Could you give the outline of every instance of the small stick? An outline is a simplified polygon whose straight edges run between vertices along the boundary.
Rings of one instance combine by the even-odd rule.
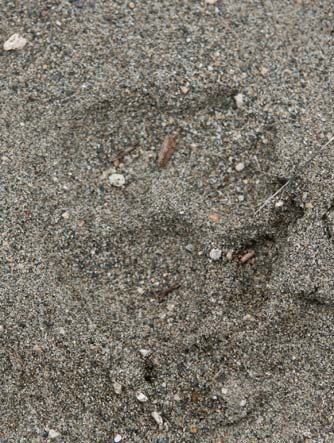
[[[160,291],[159,291],[155,294],[159,302],[159,303],[163,302],[170,293],[174,291],[180,287],[180,282],[176,282],[169,287]]]
[[[124,150],[110,160],[112,162],[118,161],[122,159],[128,154],[137,148],[137,146],[134,146],[129,148],[125,150]]]
[[[256,251],[252,250],[246,253],[240,258],[240,262],[243,264],[244,264],[248,261],[253,257],[255,256],[255,252]]]
[[[329,140],[317,151],[308,159],[302,164],[298,167],[296,171],[292,174],[285,184],[278,189],[278,190],[262,203],[255,213],[256,216],[264,207],[265,207],[290,184],[296,176],[298,172],[305,168],[308,164],[312,162],[312,160],[318,156],[334,139],[334,136]]]

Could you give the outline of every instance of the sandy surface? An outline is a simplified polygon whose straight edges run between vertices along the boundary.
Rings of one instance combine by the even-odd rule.
[[[333,136],[333,4],[331,0],[218,1],[213,6],[197,0],[139,0],[129,7],[126,1],[1,1],[0,46],[17,31],[29,41],[22,50],[0,53],[0,194],[1,198],[0,229],[1,274],[0,289],[0,441],[4,443],[77,442],[140,442],[277,443],[306,442],[329,443],[334,441],[334,318],[334,191],[334,161],[332,144],[300,171],[281,194],[255,216],[256,208],[291,176],[296,168]],[[167,134],[176,137],[178,147],[165,168],[158,167],[157,154]],[[123,187],[110,186],[109,175],[119,173],[126,179]],[[112,160],[120,151],[136,147],[117,165]],[[221,259],[212,261],[212,248],[221,250]],[[253,257],[242,264],[241,257],[254,250]],[[177,282],[180,288],[162,293]]]

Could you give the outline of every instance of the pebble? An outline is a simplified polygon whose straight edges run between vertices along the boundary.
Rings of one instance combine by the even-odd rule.
[[[209,254],[209,257],[212,259],[210,260],[217,261],[221,258],[222,254],[222,250],[221,250],[217,248],[213,248],[213,250],[212,248]]]
[[[256,320],[255,317],[250,314],[246,314],[243,318],[243,321],[254,321]]]
[[[281,201],[276,202],[275,207],[278,208],[283,206],[284,204],[284,202],[280,200]]]
[[[27,40],[18,33],[15,33],[4,43],[3,48],[6,51],[16,50],[19,49],[23,49],[27,42]]]
[[[244,170],[245,166],[246,165],[242,162],[240,162],[236,164],[235,168],[237,172],[240,172]]]
[[[148,401],[148,397],[142,393],[138,393],[136,396],[137,400],[141,402],[145,402]]]
[[[228,261],[232,261],[233,257],[233,251],[234,253],[233,249],[230,249],[226,254],[226,258]]]
[[[159,426],[160,428],[163,424],[163,420],[161,416],[158,412],[154,411],[151,415],[155,421]]]
[[[206,0],[206,3],[212,5],[218,2],[216,1],[218,0]]]
[[[116,382],[113,383],[114,392],[118,395],[120,395],[122,391],[122,385],[120,383]]]
[[[141,349],[140,348],[139,353],[145,358],[152,353],[150,352],[152,351],[145,349]]]
[[[184,86],[180,88],[182,94],[186,95],[187,93],[188,95],[189,89],[186,87]]]
[[[124,186],[125,182],[125,177],[121,174],[114,173],[109,176],[109,183],[113,186],[117,187],[121,187]]]
[[[62,218],[66,220],[69,219],[70,216],[69,212],[65,211],[67,212],[65,212],[62,214]]]
[[[114,442],[117,443],[121,442],[122,440],[122,436],[118,434],[117,434],[114,439]]]
[[[188,244],[185,246],[185,250],[190,253],[192,253],[194,249],[194,246],[192,244]]]
[[[51,439],[54,439],[60,436],[60,433],[52,429],[50,429],[48,433],[48,437]]]
[[[243,107],[244,103],[244,97],[242,93],[238,93],[234,98],[237,108],[239,108],[239,109]]]
[[[240,401],[240,406],[242,407],[246,406],[247,401],[244,399]]]

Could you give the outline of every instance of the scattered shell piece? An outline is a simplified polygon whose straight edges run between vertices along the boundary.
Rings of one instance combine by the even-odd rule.
[[[314,207],[312,203],[311,202],[307,202],[305,205],[305,208],[308,209],[312,209]]]
[[[234,253],[233,249],[230,249],[226,254],[226,258],[228,261],[232,261],[233,257],[233,251]]]
[[[37,344],[36,343],[33,347],[33,351],[37,353],[42,353],[43,350],[41,346]]]
[[[209,220],[215,223],[218,223],[221,219],[220,214],[216,213],[211,213],[209,216]]]
[[[221,250],[217,248],[213,248],[213,250],[212,248],[209,254],[209,257],[212,259],[210,260],[217,261],[221,258],[222,254],[222,250]]]
[[[129,9],[135,9],[135,4],[132,2],[131,1],[128,5]]]
[[[239,109],[243,107],[244,103],[244,97],[242,93],[239,93],[234,97],[237,108],[239,108]]]
[[[235,168],[237,172],[240,172],[244,170],[245,166],[246,165],[242,162],[240,162],[236,164]]]
[[[247,402],[244,398],[243,400],[240,401],[240,406],[242,407],[246,406]]]
[[[158,155],[158,163],[160,167],[165,167],[168,162],[170,158],[174,152],[175,151],[176,141],[175,137],[168,135],[165,139],[161,148]]]
[[[181,93],[185,95],[189,92],[189,90],[186,86],[182,86],[180,89]]]
[[[137,400],[141,402],[145,402],[148,401],[148,397],[142,393],[137,393],[136,396]]]
[[[140,349],[139,351],[141,355],[145,358],[152,353],[150,352],[152,351],[145,349]]]
[[[243,317],[243,321],[254,321],[256,320],[255,317],[249,314],[247,314]]]
[[[121,187],[124,186],[125,182],[125,177],[121,174],[114,173],[109,176],[109,183],[113,186],[117,187]]]
[[[122,391],[122,385],[120,383],[116,382],[113,383],[114,392],[118,395],[120,395]]]
[[[276,201],[275,206],[277,208],[282,207],[284,204],[285,203],[281,200],[277,202]]]
[[[206,3],[212,5],[218,2],[216,1],[218,0],[206,0]]]
[[[255,251],[252,250],[250,251],[245,254],[240,258],[240,262],[243,264],[250,260],[251,258],[255,256]]]
[[[68,213],[67,211],[63,213],[62,216],[65,220],[69,219],[70,216],[69,211]]]
[[[188,244],[185,246],[185,250],[190,253],[192,253],[194,250],[194,246],[192,244]]]
[[[265,67],[261,67],[260,70],[260,74],[265,77],[268,73],[268,69]]]
[[[51,439],[54,439],[60,436],[60,433],[52,429],[50,429],[48,433],[48,437]]]
[[[151,415],[155,421],[159,426],[160,428],[163,424],[163,420],[161,416],[158,412],[154,411]]]
[[[122,440],[122,436],[119,434],[117,434],[114,438],[114,442],[117,443],[121,442]]]
[[[5,51],[9,51],[14,50],[23,49],[27,42],[27,40],[18,33],[15,33],[4,43],[3,48]]]

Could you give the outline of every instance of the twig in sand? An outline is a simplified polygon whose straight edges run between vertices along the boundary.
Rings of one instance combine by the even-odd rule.
[[[114,157],[111,159],[111,163],[112,162],[118,161],[122,159],[128,154],[137,148],[138,146],[134,145],[136,146],[134,146],[122,151]]]
[[[155,295],[160,303],[162,303],[170,293],[174,291],[180,287],[180,282],[176,281],[178,282],[173,283],[170,287],[167,288],[157,292]]]
[[[294,173],[292,173],[286,183],[282,186],[273,194],[262,203],[255,213],[255,215],[257,214],[265,207],[278,195],[296,178],[297,174],[301,171],[328,146],[334,140],[334,136],[327,141],[324,145],[302,164],[298,166]]]
[[[168,162],[173,153],[174,153],[176,144],[176,138],[170,135],[167,135],[165,139],[161,148],[158,155],[158,163],[160,167],[165,167]]]

